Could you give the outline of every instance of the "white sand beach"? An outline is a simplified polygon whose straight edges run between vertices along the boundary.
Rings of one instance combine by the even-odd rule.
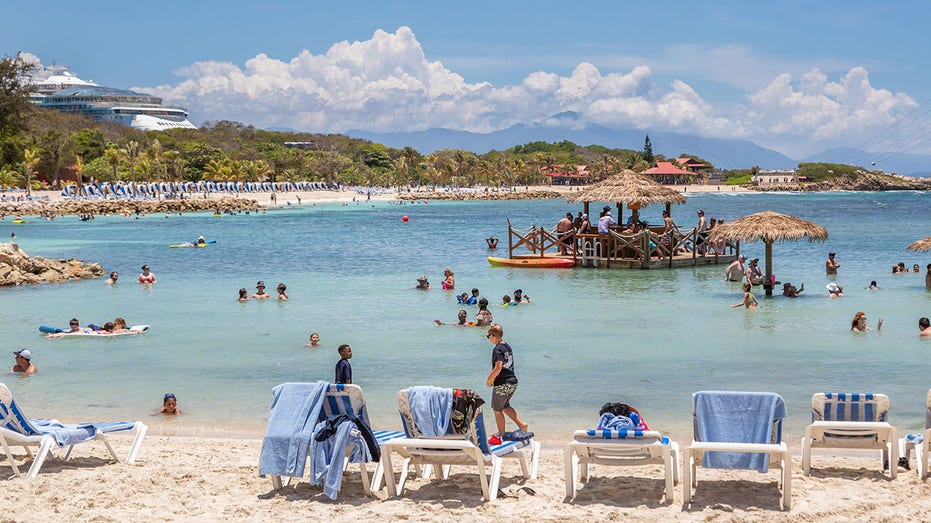
[[[213,439],[155,435],[147,437],[135,465],[108,463],[106,448],[97,441],[77,446],[69,463],[50,457],[38,478],[5,480],[0,500],[5,508],[3,521],[292,521],[296,520],[333,521],[407,520],[418,521],[617,521],[629,519],[644,521],[921,521],[931,520],[931,484],[919,480],[915,471],[900,470],[897,479],[891,480],[879,470],[878,454],[836,455],[823,451],[814,455],[812,477],[803,476],[797,446],[793,462],[792,505],[790,512],[780,511],[775,471],[766,474],[699,469],[699,484],[690,509],[683,508],[682,486],[678,484],[672,504],[664,504],[661,467],[592,467],[590,483],[583,485],[575,501],[565,499],[562,441],[546,441],[537,480],[522,482],[518,463],[505,460],[498,501],[483,502],[475,469],[454,467],[448,481],[409,480],[405,498],[386,499],[385,489],[370,498],[363,494],[357,465],[346,472],[338,500],[333,503],[305,478],[275,493],[269,479],[256,476],[261,439]],[[124,454],[131,439],[114,435],[116,453]],[[22,464],[22,449],[13,449]],[[1,474],[11,473],[5,462]]]

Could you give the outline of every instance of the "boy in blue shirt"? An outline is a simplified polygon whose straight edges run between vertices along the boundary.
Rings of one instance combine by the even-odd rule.
[[[335,384],[352,384],[352,370],[349,361],[352,356],[352,348],[347,344],[343,344],[338,347],[338,352],[341,358],[336,365],[335,370]]]

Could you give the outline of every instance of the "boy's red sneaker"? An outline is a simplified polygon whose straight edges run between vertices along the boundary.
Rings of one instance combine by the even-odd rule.
[[[488,439],[488,444],[491,445],[501,445],[502,441],[498,435],[494,435]]]

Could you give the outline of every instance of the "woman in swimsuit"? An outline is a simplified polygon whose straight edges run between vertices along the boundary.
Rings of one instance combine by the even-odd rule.
[[[447,267],[444,272],[445,279],[442,281],[441,286],[443,290],[450,290],[454,289],[455,282],[454,275],[453,271]]]
[[[752,293],[752,285],[749,283],[744,283],[743,286],[744,296],[740,303],[730,305],[731,308],[736,308],[742,306],[748,309],[754,309],[754,310],[758,308],[758,301]]]
[[[241,302],[245,302],[248,301],[249,297],[248,296],[248,292],[246,288],[241,288],[239,291],[239,295],[237,299],[237,301]]]
[[[490,326],[493,322],[493,317],[492,313],[488,309],[488,303],[487,299],[483,298],[478,303],[479,307],[479,311],[477,314],[475,322],[477,326]]]
[[[277,287],[278,296],[277,299],[280,300],[288,300],[288,297],[286,293],[286,285],[283,283],[279,283]]]
[[[138,282],[143,284],[147,284],[156,283],[157,281],[154,273],[149,272],[149,265],[147,264],[141,267],[142,271],[138,278]]]
[[[131,331],[127,327],[125,319],[120,317],[113,320],[114,327],[111,333],[115,334],[118,333],[127,332]]]

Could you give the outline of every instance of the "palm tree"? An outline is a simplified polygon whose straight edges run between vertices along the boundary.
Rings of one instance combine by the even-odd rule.
[[[129,163],[133,185],[135,185],[135,166],[141,151],[141,148],[139,143],[135,141],[129,141],[122,150],[123,155],[125,160]]]
[[[162,161],[162,146],[159,140],[155,139],[149,148],[148,154],[151,160],[156,181],[160,179],[163,171]]]
[[[23,166],[25,174],[25,187],[27,196],[31,196],[32,175],[34,169],[41,159],[41,157],[39,149],[34,147],[25,148],[24,155]]]
[[[103,156],[107,164],[112,168],[113,176],[111,181],[117,181],[117,171],[122,162],[122,153],[118,149],[111,147],[106,149]]]
[[[183,171],[185,162],[180,152],[173,150],[168,150],[161,154],[165,164],[165,175],[167,181],[171,181],[180,180],[182,171]]]
[[[15,186],[20,178],[18,173],[13,169],[5,164],[4,166],[0,167],[0,187],[5,189],[9,187]]]

